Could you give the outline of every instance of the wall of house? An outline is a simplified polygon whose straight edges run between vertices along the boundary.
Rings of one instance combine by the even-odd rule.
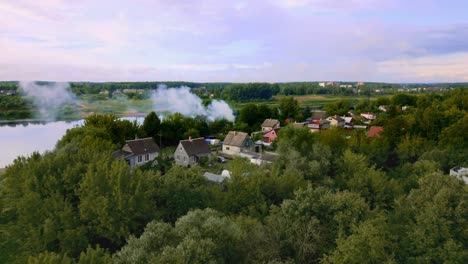
[[[130,158],[130,166],[131,168],[135,166],[139,166],[151,161],[152,161],[158,157],[159,153],[155,152],[156,153],[149,153],[149,155],[148,159],[146,159],[145,154],[141,155],[135,155]],[[138,158],[139,156],[143,156],[141,158],[141,162],[138,162]]]
[[[176,164],[183,166],[187,166],[191,165],[191,160],[184,148],[183,148],[180,143],[179,145],[174,153],[174,159]]]
[[[224,145],[223,146],[222,152],[225,154],[229,155],[233,155],[233,156],[237,155],[241,152],[241,148],[236,146]]]

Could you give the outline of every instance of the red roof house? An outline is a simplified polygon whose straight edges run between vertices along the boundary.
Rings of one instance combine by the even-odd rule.
[[[380,137],[381,134],[384,129],[383,127],[379,126],[371,126],[368,132],[368,136],[369,138],[372,137]]]
[[[279,129],[273,129],[267,132],[263,135],[265,144],[266,143],[271,143],[277,139],[278,137],[278,133]]]

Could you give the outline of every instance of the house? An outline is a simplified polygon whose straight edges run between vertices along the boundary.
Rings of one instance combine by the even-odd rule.
[[[222,152],[225,154],[235,156],[239,156],[241,152],[250,151],[254,150],[254,143],[248,134],[244,132],[232,131],[230,131],[223,141]]]
[[[345,120],[339,116],[335,115],[333,116],[331,116],[326,119],[327,120],[330,122],[330,126],[335,127],[343,127],[345,124]]]
[[[372,126],[369,128],[368,135],[369,138],[374,137],[380,137],[381,133],[383,132],[384,128],[380,126]]]
[[[310,130],[310,132],[316,132],[321,130],[328,129],[330,126],[330,121],[326,120],[313,120],[309,122],[308,127]]]
[[[452,176],[453,176],[464,181],[466,185],[467,183],[468,185],[468,168],[460,167],[455,167],[451,169],[449,175]]]
[[[354,118],[352,117],[342,116],[342,117],[344,120],[344,126],[342,126],[346,129],[353,129],[354,127]]]
[[[386,105],[380,105],[378,109],[384,112],[387,112],[388,110],[388,106]]]
[[[197,163],[201,159],[199,158],[207,157],[208,160],[211,160],[211,150],[208,144],[204,138],[196,138],[194,139],[190,138],[186,140],[181,140],[174,153],[174,157],[175,163],[183,166],[188,167],[193,165]]]
[[[145,138],[132,140],[128,140],[121,150],[114,151],[114,157],[120,159],[124,159],[129,165],[132,170],[135,166],[139,166],[151,161],[158,157],[160,150],[158,145],[154,141],[150,136],[149,138]]]
[[[355,121],[353,117],[344,116],[340,117],[343,118],[345,123],[345,128],[350,127],[352,128],[354,125],[354,121]]]
[[[12,96],[16,95],[16,91],[14,90],[0,90],[0,96]]]
[[[271,143],[277,139],[278,137],[279,128],[275,129],[272,129],[264,134],[263,136],[265,144],[266,143]]]
[[[367,112],[365,113],[361,113],[361,119],[363,123],[368,124],[375,120],[377,117],[378,116],[374,113],[371,113]]]
[[[271,119],[267,119],[261,124],[262,131],[269,131],[273,129],[276,129],[280,127],[280,123],[279,120],[269,118]]]
[[[324,82],[320,82],[318,83],[319,87],[325,87],[326,85],[326,83]]]

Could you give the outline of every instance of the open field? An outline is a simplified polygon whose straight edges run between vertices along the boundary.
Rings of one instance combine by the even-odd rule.
[[[322,95],[302,95],[300,96],[292,96],[298,101],[300,106],[303,107],[308,106],[312,108],[321,108],[326,104],[342,100],[349,100],[353,105],[361,101],[368,100],[368,96],[358,96]],[[284,96],[275,96],[272,98],[276,101],[272,101],[270,104],[274,105],[278,103],[278,101]],[[369,100],[375,100],[380,97],[392,97],[389,95],[383,95],[381,96],[371,96]]]

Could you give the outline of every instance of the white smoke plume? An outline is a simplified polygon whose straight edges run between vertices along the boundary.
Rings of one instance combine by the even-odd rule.
[[[67,90],[70,84],[66,83],[55,83],[39,84],[35,82],[19,82],[20,91],[26,96],[31,97],[40,114],[40,119],[47,120],[55,120],[58,112],[63,105],[67,104],[72,104],[75,100],[73,93]]]
[[[230,121],[234,121],[235,118],[232,110],[226,102],[221,100],[213,100],[208,107],[204,107],[201,98],[191,92],[189,87],[184,86],[177,88],[168,88],[164,85],[159,85],[157,90],[150,96],[154,103],[155,112],[163,112],[165,111],[173,113],[178,112],[184,115],[188,116],[203,115],[207,116],[209,120],[212,120],[224,118]]]

